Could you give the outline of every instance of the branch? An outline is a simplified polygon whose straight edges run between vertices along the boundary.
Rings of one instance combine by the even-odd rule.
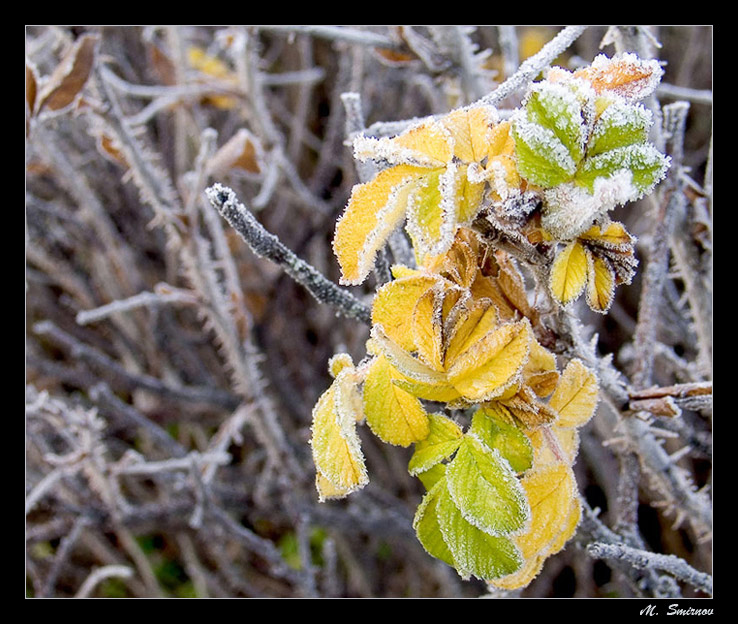
[[[125,578],[129,578],[133,575],[133,571],[129,566],[123,565],[108,565],[97,569],[90,573],[81,586],[75,595],[75,598],[84,598],[89,597],[92,592],[99,583],[104,580],[112,577]]]
[[[669,573],[681,580],[712,596],[712,576],[694,569],[682,559],[673,555],[666,555],[653,553],[643,550],[632,548],[623,544],[608,544],[600,542],[595,542],[587,545],[587,551],[592,557],[606,559],[622,560],[627,562],[637,569],[658,569]]]
[[[238,199],[234,191],[220,184],[215,184],[206,190],[206,194],[211,203],[239,234],[256,255],[267,258],[282,267],[292,278],[303,286],[320,302],[330,305],[346,317],[357,320],[367,324],[371,324],[371,312],[369,307],[359,301],[349,292],[328,279],[306,262],[298,257],[275,236],[267,231]]]
[[[569,26],[563,29],[537,53],[521,64],[517,72],[508,78],[491,93],[481,99],[480,102],[488,105],[497,106],[509,96],[524,87],[549,65],[581,35],[588,26]]]

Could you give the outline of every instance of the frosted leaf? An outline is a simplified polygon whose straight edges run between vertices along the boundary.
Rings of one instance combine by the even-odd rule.
[[[581,103],[572,89],[559,84],[543,82],[532,89],[525,103],[525,108],[528,121],[544,127],[550,129],[556,137],[568,150],[573,162],[578,162],[583,157],[586,135]]]
[[[586,297],[589,307],[594,311],[601,313],[606,313],[609,309],[614,297],[615,281],[615,273],[610,263],[607,259],[596,256],[588,250],[587,252],[588,276],[586,290]]]
[[[378,138],[360,135],[355,138],[353,144],[355,158],[360,161],[373,160],[383,162],[389,165],[407,164],[420,167],[433,168],[440,168],[446,165],[444,161],[421,152],[398,144],[396,139],[384,137]]]
[[[458,188],[457,173],[458,165],[450,162],[439,178],[439,183],[441,198],[440,209],[441,207],[441,225],[438,240],[433,242],[432,246],[426,252],[430,255],[438,255],[448,250],[453,242],[453,238],[456,232],[458,205]]]
[[[353,366],[353,361],[350,355],[346,353],[337,353],[329,359],[328,366],[329,372],[333,378],[336,378],[341,371],[345,369]]]
[[[647,143],[640,143],[616,148],[596,155],[586,159],[577,174],[576,183],[587,187],[597,193],[596,183],[604,177],[611,176],[616,172],[625,171],[630,172],[631,176],[630,190],[624,187],[616,191],[611,186],[606,192],[612,195],[616,202],[633,201],[652,189],[665,175],[670,162],[670,158],[662,154],[652,145]]]
[[[371,332],[371,336],[381,352],[387,359],[402,375],[418,382],[433,385],[446,385],[446,380],[445,374],[434,370],[426,364],[422,362],[400,347],[386,335],[381,325],[373,325]]]
[[[434,466],[447,459],[456,451],[461,443],[463,434],[459,426],[446,416],[432,413],[428,415],[430,430],[427,437],[416,443],[414,452],[408,464],[408,470],[411,475],[417,475],[422,472],[426,472]]]
[[[416,511],[413,522],[413,527],[420,543],[428,553],[453,567],[455,565],[454,558],[445,541],[439,520],[439,516],[437,508],[441,493],[445,490],[445,479],[442,478],[436,481],[422,500]]]
[[[501,577],[513,573],[521,567],[523,559],[517,546],[508,538],[489,535],[467,521],[455,505],[442,478],[436,485],[437,489],[436,516],[443,540],[453,557],[454,566],[461,577],[467,579],[472,576],[485,580]]]
[[[345,284],[360,284],[372,269],[377,252],[384,244],[388,236],[404,218],[408,195],[417,179],[427,170],[406,165],[400,165],[380,172],[371,182],[357,185],[353,188],[346,210],[337,222],[333,244],[333,248],[341,267],[341,282]]]
[[[490,400],[501,395],[518,380],[528,357],[532,332],[528,318],[521,321],[504,324],[497,329],[491,331],[462,353],[452,362],[448,364],[448,379],[464,398],[471,401],[481,401]]]
[[[528,531],[516,537],[516,542],[526,559],[546,550],[558,536],[571,511],[571,503],[576,494],[576,483],[571,469],[566,463],[554,463],[530,471],[521,481],[528,498],[532,515]]]
[[[377,291],[372,308],[372,324],[381,325],[387,336],[391,338],[398,346],[408,351],[413,351],[415,346],[412,335],[412,328],[413,308],[424,293],[442,280],[440,277],[416,272],[400,275],[400,268],[396,266],[392,269],[397,278],[386,283]]]
[[[490,535],[502,536],[521,531],[529,520],[530,512],[526,496],[509,462],[504,459],[497,448],[490,449],[472,433],[467,432],[454,458],[447,466],[446,474],[449,492],[454,503],[468,522]]]
[[[633,182],[633,175],[629,169],[623,167],[608,177],[597,176],[594,169],[590,169],[592,184],[591,191],[584,187],[574,183],[566,183],[544,191],[541,226],[557,240],[572,240],[590,228],[595,222],[617,206],[637,198],[641,193]],[[602,170],[606,170],[606,165],[602,163]]]
[[[349,437],[354,435],[355,427],[355,423],[364,419],[364,417],[361,394],[358,389],[358,381],[355,373],[355,369],[349,368],[344,368],[337,376],[334,382],[335,388],[335,409],[337,413],[337,420],[341,429],[342,434]]]
[[[519,114],[513,120],[513,134],[515,138],[519,172],[524,178],[537,185],[544,187],[553,187],[570,179],[576,171],[576,163],[572,158],[570,151],[557,137],[552,130],[527,120],[524,116]]]
[[[406,447],[425,438],[430,432],[428,416],[417,398],[399,388],[393,383],[394,371],[384,357],[380,356],[373,361],[366,374],[363,391],[363,408],[367,423],[374,434],[387,443]]]
[[[317,474],[316,483],[320,499],[343,497],[369,483],[356,429],[357,414],[354,410],[356,405],[346,384],[353,384],[349,377],[354,371],[346,370],[340,373],[336,379],[318,400],[313,410],[310,443]],[[337,397],[339,386],[343,386],[340,391],[341,397]]]
[[[615,100],[602,113],[595,124],[587,151],[588,156],[593,156],[606,151],[632,144],[645,142],[652,122],[652,113],[641,105],[628,104],[621,100]]]
[[[653,59],[643,60],[633,53],[625,53],[609,59],[605,54],[597,55],[590,66],[578,71],[573,75],[586,79],[597,92],[610,91],[632,100],[640,100],[651,94],[658,85],[664,72],[657,60]]]

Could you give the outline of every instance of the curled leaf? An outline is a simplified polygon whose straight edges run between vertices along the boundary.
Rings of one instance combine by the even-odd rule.
[[[334,250],[342,270],[341,282],[345,284],[359,284],[364,280],[373,267],[377,252],[382,248],[391,232],[401,223],[405,216],[408,196],[419,178],[426,170],[408,165],[399,165],[381,172],[370,182],[355,186],[352,191],[346,210],[337,223],[333,245]]]
[[[532,334],[528,321],[524,320],[514,323],[508,323],[488,333],[448,364],[448,379],[463,397],[471,401],[480,401],[489,400],[498,396],[514,382],[522,370],[528,356]]]
[[[79,96],[89,77],[93,67],[99,36],[92,34],[85,34],[78,38],[70,50],[45,82],[38,93],[36,108],[37,113],[43,110],[48,110],[56,112],[71,106]]]
[[[252,173],[260,173],[263,166],[262,162],[263,156],[261,147],[257,139],[246,128],[241,128],[222,146],[218,150],[207,163],[207,171],[209,175],[221,176],[232,169],[238,169]]]
[[[360,398],[351,378],[351,370],[343,370],[337,377],[328,389],[320,397],[313,410],[310,442],[314,462],[317,472],[316,485],[321,500],[337,497],[342,497],[367,484],[368,478],[358,436],[356,430],[356,421],[363,417],[360,408]]]
[[[589,307],[596,312],[604,313],[609,309],[614,297],[615,285],[615,274],[613,269],[608,260],[597,256],[587,251],[588,276],[586,290],[586,297]]]

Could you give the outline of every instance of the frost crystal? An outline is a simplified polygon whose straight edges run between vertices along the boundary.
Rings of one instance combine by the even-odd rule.
[[[627,169],[622,169],[608,178],[599,177],[595,181],[592,195],[584,188],[573,183],[567,183],[545,190],[541,225],[558,240],[571,240],[587,230],[596,221],[618,205],[623,204],[639,194],[633,184],[632,173]]]

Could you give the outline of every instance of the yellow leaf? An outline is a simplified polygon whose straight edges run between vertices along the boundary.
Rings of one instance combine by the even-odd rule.
[[[559,534],[552,542],[548,549],[548,556],[558,553],[564,547],[566,543],[575,533],[581,517],[581,505],[579,500],[576,496],[571,500],[570,510]]]
[[[450,133],[453,139],[453,156],[463,163],[481,162],[488,154],[492,130],[495,126],[497,119],[497,114],[494,108],[479,105],[473,107],[458,109],[441,118],[440,122]]]
[[[376,358],[369,368],[364,384],[363,396],[364,408],[367,423],[373,432],[384,442],[405,447],[426,437],[430,431],[428,416],[417,398],[403,390],[393,383],[394,373],[392,368],[383,356]]]
[[[316,474],[315,483],[318,493],[320,502],[321,501],[344,498],[350,494],[353,490],[349,487],[341,487],[331,482],[318,472]]]
[[[411,271],[404,276],[386,283],[378,291],[375,297],[372,309],[372,323],[381,325],[387,336],[403,349],[411,352],[415,348],[412,332],[413,309],[422,295],[440,281],[438,277],[421,273],[417,271]],[[397,266],[393,270],[400,270]]]
[[[468,167],[459,167],[456,171],[456,178],[455,182],[456,196],[455,200],[456,208],[455,221],[459,224],[467,224],[476,216],[480,209],[485,189],[485,182],[475,182],[470,180],[468,176]]]
[[[549,406],[558,413],[559,417],[556,424],[561,427],[579,427],[586,423],[593,415],[598,399],[598,384],[595,374],[583,365],[580,360],[574,359],[568,363],[561,377],[557,387],[549,401]]]
[[[532,332],[527,320],[514,323],[509,323],[489,332],[454,360],[447,363],[448,369],[448,379],[464,398],[471,401],[484,401],[497,397],[516,381],[527,359]]]
[[[453,403],[457,401],[461,398],[459,391],[450,384],[446,382],[425,383],[402,376],[392,381],[395,385],[409,393],[421,399],[446,403]]]
[[[520,589],[527,586],[540,572],[546,559],[545,556],[536,555],[526,560],[523,565],[519,570],[512,574],[495,579],[491,579],[487,582],[498,588],[508,590]]]
[[[390,141],[397,146],[423,155],[439,166],[443,166],[451,161],[453,157],[453,143],[449,135],[442,126],[433,121],[423,123],[404,132]]]
[[[313,410],[313,419],[311,429],[311,445],[313,458],[319,478],[315,481],[320,497],[328,495],[335,497],[341,493],[345,495],[365,485],[368,479],[356,429],[357,414],[354,410],[356,406],[350,395],[351,387],[340,387],[350,381],[345,372],[342,372],[318,400]]]
[[[333,245],[334,250],[342,270],[341,284],[360,284],[372,269],[377,252],[385,243],[387,238],[403,219],[405,215],[408,194],[423,173],[427,173],[426,169],[405,165],[399,165],[381,172],[370,182],[354,186],[346,210],[337,223]]]
[[[350,355],[346,353],[340,353],[331,357],[328,364],[329,372],[333,378],[336,378],[342,370],[349,368],[353,368],[354,364]]]
[[[427,291],[418,300],[413,313],[412,333],[415,346],[419,356],[423,361],[436,370],[443,370],[443,344],[442,317],[443,293],[434,288]]]
[[[371,330],[371,338],[376,349],[375,353],[383,355],[402,376],[422,384],[443,385],[447,383],[445,373],[434,369],[402,348],[389,338],[381,325],[374,325]]]
[[[515,151],[515,142],[510,130],[512,125],[507,121],[495,126],[491,132],[488,147],[486,170],[487,176],[491,183],[495,199],[505,199],[510,189],[520,188],[521,180],[517,167],[514,155]]]
[[[579,236],[579,238],[589,242],[593,242],[608,247],[619,249],[623,249],[632,245],[634,241],[633,237],[626,230],[622,223],[612,221],[603,228],[597,225],[592,226],[591,228]]]
[[[579,449],[579,436],[577,428],[563,428],[555,426],[551,426],[547,428],[542,427],[528,432],[535,454],[534,465],[541,466],[557,462],[564,462],[573,464]]]
[[[615,274],[613,269],[608,261],[587,251],[588,273],[586,291],[586,299],[589,306],[593,311],[604,313],[608,310],[613,300],[615,288]]]
[[[445,325],[445,333],[448,337],[445,355],[446,361],[452,362],[497,326],[497,311],[491,301],[487,299],[475,300],[467,297],[459,301],[451,311]]]
[[[567,464],[561,462],[551,464],[531,470],[522,478],[521,483],[526,493],[531,511],[530,529],[514,538],[525,559],[546,551],[559,535],[562,526],[568,518],[571,510],[571,502],[576,493],[576,484],[572,470]]]
[[[581,293],[585,286],[587,278],[587,260],[584,247],[578,241],[574,241],[565,247],[556,257],[552,266],[549,284],[553,295],[562,305],[566,305],[576,299]]]

